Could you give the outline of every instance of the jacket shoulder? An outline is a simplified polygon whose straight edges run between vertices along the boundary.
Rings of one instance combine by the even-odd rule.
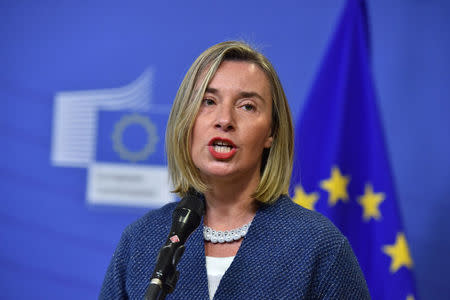
[[[310,240],[318,242],[322,240],[328,242],[331,240],[335,240],[339,245],[344,237],[337,227],[326,217],[319,213],[318,212],[309,210],[295,203],[287,196],[281,196],[273,206],[267,208],[275,217],[271,221],[284,226],[277,226],[277,228],[283,228],[290,231],[292,235],[301,236],[303,241]]]

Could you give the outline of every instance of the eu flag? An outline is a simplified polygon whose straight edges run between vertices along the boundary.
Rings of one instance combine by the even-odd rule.
[[[361,0],[348,0],[304,108],[296,127],[296,134],[294,168],[291,184],[291,193],[294,201],[307,208],[321,212],[332,220],[349,240],[364,273],[373,299],[416,299],[413,275],[413,264],[396,200],[396,196],[376,101],[371,71],[369,35],[365,2]]]

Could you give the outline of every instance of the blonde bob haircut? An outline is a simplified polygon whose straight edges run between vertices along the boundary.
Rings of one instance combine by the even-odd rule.
[[[294,142],[292,120],[290,111],[285,94],[278,76],[268,59],[263,55],[244,42],[234,41],[228,41],[214,45],[202,53],[190,67],[181,84],[175,98],[168,121],[166,133],[166,146],[169,174],[174,188],[173,192],[183,197],[189,192],[193,190],[203,193],[209,189],[202,179],[199,171],[194,164],[191,155],[191,141],[193,128],[205,91],[220,65],[224,61],[242,61],[256,64],[266,75],[271,86],[272,98],[272,130],[273,142],[270,149],[264,149],[261,167],[261,175],[259,184],[253,194],[254,199],[266,203],[274,202],[281,194],[287,194],[292,170]]]

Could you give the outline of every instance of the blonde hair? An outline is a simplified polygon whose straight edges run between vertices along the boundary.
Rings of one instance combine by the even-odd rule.
[[[166,146],[169,174],[174,188],[173,192],[183,198],[191,189],[203,193],[209,188],[202,180],[200,174],[191,157],[191,139],[193,126],[206,89],[209,83],[222,62],[230,60],[239,61],[244,61],[256,64],[267,76],[272,92],[272,130],[273,142],[271,148],[264,150],[262,160],[260,181],[253,195],[254,199],[263,202],[275,201],[280,195],[288,193],[289,183],[292,170],[294,140],[291,114],[283,88],[276,72],[267,58],[244,42],[234,41],[228,41],[214,45],[202,53],[195,61],[189,69],[182,82],[176,95],[168,121],[166,133]]]

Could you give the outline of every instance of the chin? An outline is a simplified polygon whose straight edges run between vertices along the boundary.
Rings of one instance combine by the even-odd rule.
[[[208,180],[211,179],[217,178],[218,179],[223,179],[227,177],[232,177],[236,172],[228,167],[224,166],[219,166],[215,165],[217,166],[212,166],[205,168],[199,168],[202,177],[203,177]]]
[[[212,171],[202,172],[202,176],[203,176],[206,178],[212,178],[210,179],[216,178],[220,178],[222,179],[227,177],[231,177],[234,173],[226,170],[216,170]]]

